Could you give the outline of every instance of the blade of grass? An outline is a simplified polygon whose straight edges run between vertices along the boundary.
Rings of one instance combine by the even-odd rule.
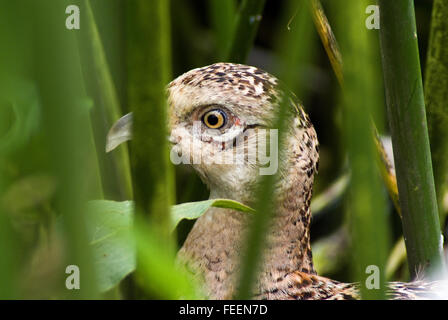
[[[128,100],[134,114],[133,122],[132,159],[132,165],[134,184],[134,193],[137,211],[143,213],[161,227],[162,233],[169,234],[169,209],[173,199],[172,167],[169,161],[167,134],[167,110],[165,88],[170,78],[169,17],[169,2],[161,0],[153,1],[132,0],[127,3],[127,33],[128,37],[127,50],[128,74]]]
[[[157,236],[157,231],[152,229],[156,226],[149,226],[143,221],[137,221],[135,231],[135,239],[137,243],[137,254],[140,258],[141,270],[139,270],[139,275],[145,284],[148,291],[157,292],[157,297],[161,299],[203,299],[205,295],[201,293],[198,283],[187,270],[180,266],[174,264],[175,255],[173,251],[167,250],[160,246]]]
[[[440,219],[443,225],[446,214],[443,204],[443,199],[448,191],[448,142],[446,138],[448,135],[448,109],[446,105],[448,97],[448,2],[443,0],[435,0],[433,6],[429,43],[426,66],[425,83],[425,98],[427,110],[428,123],[432,160]]]
[[[45,0],[38,3],[32,2],[35,14],[36,36],[36,72],[43,109],[43,121],[52,161],[49,165],[58,182],[58,193],[56,204],[56,210],[63,216],[63,224],[67,245],[67,263],[79,267],[81,277],[79,290],[68,290],[70,298],[98,298],[98,293],[90,250],[87,240],[83,207],[87,194],[86,188],[90,183],[89,161],[91,154],[88,149],[91,141],[89,118],[82,78],[75,33],[65,28],[65,8],[72,3],[68,1],[57,1]]]
[[[338,201],[343,197],[347,190],[350,182],[350,173],[344,173],[333,182],[323,191],[315,196],[314,197],[311,203],[311,211],[313,215],[313,219],[315,219],[324,213],[327,208],[331,207],[334,203]]]
[[[344,85],[343,66],[343,62],[338,43],[319,0],[312,0],[312,5],[311,7],[316,28],[328,57],[339,84],[342,89]],[[392,169],[386,154],[384,150],[384,146],[378,135],[378,130],[372,117],[373,136],[375,143],[377,153],[379,156],[378,166],[384,183],[398,213],[401,217],[401,211],[398,200],[398,192],[395,173]],[[376,76],[378,84],[375,86],[375,90],[381,87],[381,82]]]
[[[127,35],[128,103],[134,113],[133,124],[133,139],[131,143],[131,160],[134,196],[136,208],[136,221],[144,221],[154,227],[150,229],[158,231],[158,245],[166,250],[171,251],[175,248],[170,229],[170,206],[174,200],[174,186],[172,165],[169,161],[169,153],[167,137],[167,106],[165,88],[170,78],[170,56],[169,2],[164,0],[147,1],[143,0],[132,0],[126,2],[126,15]],[[137,276],[141,273],[147,258],[156,259],[158,258],[137,255]]]
[[[266,239],[265,235],[269,232],[269,223],[273,217],[275,211],[273,205],[274,188],[277,177],[277,174],[261,177],[256,196],[257,202],[254,209],[257,213],[254,217],[246,241],[246,249],[242,258],[242,266],[239,277],[239,284],[235,299],[242,300],[246,300],[252,297],[253,288],[255,283],[262,258],[264,248],[266,244]],[[290,107],[288,98],[284,98],[279,107],[278,114],[278,118],[275,123],[274,128],[278,128],[278,143],[281,147],[284,134],[287,110]]]
[[[262,14],[266,0],[243,0],[240,6],[238,14],[236,18],[231,42],[227,57],[228,62],[244,63],[246,61],[252,47],[258,28],[260,22],[262,18]]]
[[[319,0],[311,0],[311,8],[315,25],[323,44],[325,50],[330,61],[331,65],[340,85],[343,86],[343,74],[342,70],[343,64],[338,44],[325,14],[322,6]]]
[[[217,45],[217,55],[220,59],[225,58],[226,52],[230,45],[231,38],[233,33],[235,13],[236,11],[235,4],[234,0],[212,0],[208,1],[209,9],[209,14],[214,31]]]
[[[89,0],[84,0],[80,10],[85,13],[84,26],[78,34],[83,71],[84,78],[86,82],[87,89],[94,102],[94,107],[92,110],[91,121],[96,143],[96,150],[100,167],[105,197],[120,200],[130,199],[132,196],[132,191],[129,160],[126,144],[124,145],[115,152],[111,154],[106,155],[104,148],[107,134],[110,127],[121,115],[121,110],[112,78],[110,73],[101,39],[97,28],[91,6]]]
[[[392,1],[379,0],[381,15],[380,39],[386,94],[388,116],[391,131],[399,194],[399,199],[402,212],[402,220],[410,271],[413,276],[424,267],[426,275],[430,275],[433,270],[441,268],[443,264],[440,227],[439,222],[426,119],[416,30],[414,6],[412,0]]]
[[[340,25],[342,30],[341,43],[342,55],[346,61],[351,62],[344,65],[343,74],[344,82],[342,96],[343,128],[343,137],[348,155],[351,171],[351,181],[346,205],[348,215],[353,248],[351,268],[353,280],[359,281],[362,299],[385,299],[385,266],[389,241],[389,232],[386,217],[385,197],[382,192],[380,177],[377,171],[375,159],[375,147],[371,127],[371,117],[382,119],[376,116],[380,111],[379,95],[375,91],[375,63],[372,45],[374,39],[370,37],[366,28],[363,14],[367,5],[367,1],[356,1],[347,6],[339,2]],[[373,265],[380,269],[379,288],[372,289],[366,287],[367,267]]]
[[[403,237],[400,237],[398,241],[397,241],[392,249],[388,259],[388,261],[386,265],[386,278],[391,280],[395,273],[399,268],[406,260],[406,251],[404,239]]]
[[[269,231],[269,224],[274,214],[273,199],[275,182],[278,178],[277,174],[263,176],[261,177],[256,196],[257,202],[255,206],[256,215],[255,215],[246,240],[246,249],[242,257],[241,270],[239,277],[238,289],[235,298],[238,299],[251,299],[253,290],[263,254],[263,250],[266,243],[266,235]],[[290,57],[287,65],[284,61],[280,61],[279,72],[280,77],[285,84],[292,87],[295,74],[302,62],[299,58],[300,56],[295,59]],[[282,99],[277,112],[277,119],[274,124],[273,128],[278,128],[278,145],[281,146],[285,132],[288,112],[287,111],[290,106],[289,99]],[[295,45],[293,41],[298,41],[305,38],[302,32],[307,32],[308,28],[303,26],[308,26],[309,11],[300,6],[296,20],[300,22],[300,26],[291,28],[291,46]],[[307,5],[307,0],[301,0],[300,5]],[[280,150],[279,155],[280,160],[282,156]],[[304,43],[304,50],[308,50]],[[290,48],[281,48],[287,50]],[[294,51],[298,54],[301,52]],[[287,7],[290,8],[291,4]]]

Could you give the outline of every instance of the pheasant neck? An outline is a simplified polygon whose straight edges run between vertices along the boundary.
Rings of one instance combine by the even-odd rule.
[[[278,175],[279,179],[276,188],[275,202],[276,206],[273,222],[269,233],[267,250],[265,255],[262,274],[267,282],[273,279],[277,281],[291,272],[298,271],[306,273],[315,274],[310,243],[310,232],[311,212],[310,207],[314,177],[318,163],[318,143],[316,134],[309,121],[305,127],[296,127],[292,134],[285,140],[286,146],[282,164]]]
[[[310,205],[312,190],[312,180],[305,180],[295,179],[295,181],[290,181],[278,189],[276,200],[276,210],[270,230],[268,238],[268,245],[265,254],[262,274],[266,281],[273,280],[277,281],[289,273],[296,271],[314,274],[315,272],[313,265],[311,248],[310,243],[310,222],[311,218]]]
[[[318,158],[317,149],[314,143],[318,138],[312,138],[313,128],[310,135],[302,131],[303,136],[300,141],[295,137],[289,150],[298,150],[290,153],[281,173],[279,182],[276,189],[275,212],[267,239],[267,246],[263,256],[262,266],[256,291],[265,292],[275,289],[277,282],[281,281],[291,272],[298,271],[315,274],[313,266],[310,242],[310,222],[311,216],[310,205],[313,183],[313,178]],[[235,290],[240,266],[241,254],[246,249],[244,245],[247,231],[252,218],[247,214],[226,209],[210,208],[195,224],[179,253],[179,259],[191,267],[192,271],[204,278],[211,298],[219,299],[224,298],[231,298]],[[210,198],[216,198],[229,197],[229,193],[222,194],[220,189],[212,189]],[[229,198],[249,204],[237,194],[233,194]],[[314,141],[311,145],[308,141]]]

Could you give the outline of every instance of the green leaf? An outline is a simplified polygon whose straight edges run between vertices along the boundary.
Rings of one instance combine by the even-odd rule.
[[[89,238],[89,244],[91,245],[95,268],[97,273],[98,286],[101,292],[109,290],[115,286],[125,277],[135,269],[135,246],[132,239],[131,229],[133,218],[133,203],[130,201],[119,202],[102,200],[88,202],[87,218],[87,222]]]
[[[87,222],[89,237],[89,242],[91,246],[94,259],[94,264],[96,269],[99,289],[103,292],[111,289],[117,285],[122,279],[135,270],[136,265],[135,246],[132,235],[132,229],[134,205],[132,201],[117,202],[106,200],[96,200],[88,202],[87,209]],[[213,199],[204,201],[187,203],[172,206],[171,213],[171,230],[173,231],[182,219],[197,219],[211,207],[227,208],[249,213],[254,213],[253,209],[233,200],[219,199]]]
[[[224,199],[212,199],[204,201],[194,202],[185,203],[173,206],[171,212],[171,227],[173,231],[180,221],[184,219],[188,219],[190,220],[199,218],[203,214],[211,207],[225,208],[237,210],[243,212],[252,213],[256,212],[253,209],[240,203],[236,201]]]

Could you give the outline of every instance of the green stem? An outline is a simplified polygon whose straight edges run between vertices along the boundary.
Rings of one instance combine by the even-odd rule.
[[[106,198],[110,198],[118,200],[124,200],[132,198],[132,191],[129,160],[126,144],[113,153],[109,154],[105,153],[106,136],[108,131],[111,126],[122,114],[117,95],[107,62],[106,57],[100,36],[95,21],[91,6],[90,1],[84,0],[81,11],[85,12],[84,27],[80,29],[78,40],[79,40],[82,63],[83,73],[89,95],[94,99],[94,107],[92,111],[91,119],[94,135],[98,160],[100,167],[104,193]]]
[[[253,288],[261,265],[262,257],[266,242],[269,229],[269,224],[273,217],[275,211],[273,205],[274,187],[278,178],[277,174],[273,175],[267,175],[261,177],[257,192],[257,202],[255,206],[256,213],[252,222],[248,235],[246,243],[246,248],[242,260],[242,266],[238,290],[235,298],[239,300],[248,299],[252,297]],[[278,109],[278,118],[273,128],[278,128],[278,145],[282,145],[282,141],[288,112],[287,111],[290,106],[289,99],[284,98]]]
[[[57,198],[55,202],[57,211],[61,214],[65,233],[67,265],[75,265],[79,267],[80,273],[80,290],[67,290],[68,297],[80,299],[98,298],[95,272],[87,239],[84,212],[84,206],[88,196],[86,187],[91,183],[88,160],[93,156],[88,147],[92,139],[90,134],[89,111],[83,84],[76,37],[74,32],[63,27],[55,28],[56,25],[64,25],[65,16],[61,15],[70,3],[69,1],[57,1],[46,0],[33,4],[36,22],[36,36],[40,40],[36,42],[36,72],[43,110],[43,123],[52,161],[49,166],[58,183],[58,189]],[[65,265],[60,272],[65,273]]]
[[[133,112],[133,139],[131,143],[131,161],[133,180],[133,187],[137,219],[149,223],[155,227],[150,230],[157,230],[159,245],[167,250],[173,250],[173,240],[170,230],[169,209],[174,200],[174,187],[173,170],[169,158],[167,123],[167,101],[165,93],[165,88],[170,78],[171,54],[170,56],[169,2],[165,0],[132,0],[126,2],[126,17],[127,33],[128,103]],[[143,264],[143,257],[137,256],[137,275]]]
[[[433,166],[438,203],[439,215],[442,223],[447,212],[444,212],[443,199],[448,189],[448,142],[446,138],[448,135],[448,109],[446,105],[448,97],[448,2],[443,0],[435,0],[433,6],[431,27],[428,52],[427,56],[425,80],[425,98],[427,109],[428,124]]]
[[[367,5],[367,1],[361,0],[348,6],[339,6],[340,24],[342,29],[341,44],[342,55],[347,63],[342,67],[344,81],[342,99],[343,126],[342,131],[351,170],[351,178],[346,206],[348,214],[350,230],[352,241],[352,252],[351,267],[354,281],[359,281],[362,299],[385,299],[385,266],[389,241],[389,233],[386,216],[386,208],[385,199],[375,161],[376,154],[371,125],[371,116],[380,119],[380,107],[379,95],[375,90],[378,76],[375,72],[375,59],[373,47],[374,39],[365,27],[365,18],[363,14]],[[378,287],[366,286],[372,282],[367,281],[372,272],[369,266],[375,266],[379,272]]]
[[[266,0],[243,0],[237,16],[230,48],[227,55],[227,62],[245,63],[253,45],[260,21],[261,21],[264,7]]]
[[[253,289],[262,260],[263,252],[266,242],[266,236],[269,232],[269,226],[275,212],[273,205],[274,188],[279,177],[278,172],[273,175],[268,175],[260,177],[260,181],[257,192],[255,209],[256,213],[253,218],[246,242],[246,249],[242,258],[238,290],[235,297],[237,299],[250,299],[252,296]],[[309,0],[301,0],[299,7],[300,11],[297,17],[298,25],[291,27],[291,34],[287,37],[292,40],[288,42],[289,46],[281,47],[280,51],[280,56],[289,58],[280,60],[279,72],[280,78],[287,86],[292,87],[296,86],[296,71],[300,69],[301,64],[303,63],[302,59],[307,56],[303,51],[309,50],[312,46],[303,45],[308,49],[301,50],[294,50],[296,43],[300,39],[311,39],[304,36],[312,25],[308,10],[303,5]],[[282,99],[277,112],[277,119],[272,128],[278,128],[278,145],[281,147],[289,113],[290,103],[289,99]],[[286,8],[291,8],[294,2],[291,1]],[[283,150],[279,150],[279,159],[281,159]],[[291,55],[292,52],[296,54],[295,57]]]
[[[209,11],[212,25],[214,29],[217,49],[217,56],[220,58],[225,58],[226,50],[229,48],[231,39],[233,32],[235,12],[235,0],[208,0],[209,6]]]
[[[402,220],[410,271],[413,276],[424,267],[427,275],[443,266],[441,236],[431,159],[427,126],[417,39],[414,6],[413,1],[409,0],[392,1],[386,0],[379,0],[381,15],[380,39],[386,94],[388,116],[391,131],[398,186],[400,206],[402,210]]]

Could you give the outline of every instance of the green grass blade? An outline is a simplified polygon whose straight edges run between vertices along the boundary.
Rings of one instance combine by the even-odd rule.
[[[217,51],[216,55],[220,59],[224,58],[230,45],[233,32],[236,9],[235,2],[234,0],[208,0],[209,10],[209,14],[214,31],[215,35]]]
[[[174,200],[174,178],[172,165],[169,158],[167,123],[167,101],[165,93],[165,88],[171,77],[170,31],[169,24],[169,1],[163,0],[148,1],[144,0],[132,0],[126,2],[127,65],[128,75],[127,91],[128,95],[128,104],[133,112],[133,139],[131,143],[131,161],[134,197],[136,206],[136,220],[150,224],[152,230],[156,231],[158,245],[165,250],[170,251],[174,249],[173,237],[170,231],[170,218],[169,214],[170,206]],[[151,262],[144,259],[158,259],[153,257],[137,254],[137,276],[144,273],[144,266]]]
[[[339,1],[339,22],[341,30],[340,42],[343,59],[349,63],[344,64],[343,71],[344,84],[341,98],[343,119],[342,133],[351,171],[351,178],[346,206],[352,242],[351,264],[352,280],[360,283],[361,295],[363,299],[384,299],[386,291],[385,286],[385,266],[389,241],[389,233],[387,221],[385,199],[377,166],[375,161],[376,153],[371,124],[371,117],[379,119],[383,117],[375,115],[381,114],[379,95],[375,89],[378,76],[375,72],[375,58],[373,45],[376,39],[365,26],[365,9],[368,5],[367,1],[355,1],[348,6]],[[366,281],[371,273],[368,266],[375,266],[379,276],[376,287],[370,287],[371,281]]]
[[[94,105],[91,115],[91,120],[95,138],[96,149],[98,160],[102,174],[101,175],[105,197],[120,200],[130,199],[132,196],[132,190],[129,159],[126,144],[115,152],[111,154],[105,154],[105,144],[107,133],[111,125],[120,117],[122,113],[113,81],[111,75],[102,43],[89,0],[84,0],[82,10],[85,14],[84,24],[78,35],[83,71],[83,75],[86,82],[87,91],[94,101]]]
[[[267,175],[260,177],[260,183],[256,195],[257,201],[255,205],[255,210],[257,213],[254,217],[252,224],[249,230],[245,245],[246,249],[242,257],[242,264],[237,293],[235,299],[251,299],[253,290],[262,258],[264,249],[266,242],[266,235],[269,231],[269,225],[275,211],[273,200],[277,175],[274,175]],[[294,80],[301,64],[302,52],[294,50],[297,55],[296,58],[289,56],[287,65],[285,61],[279,61],[279,76],[282,81],[290,87],[294,86]],[[300,5],[299,15],[295,18],[301,23],[291,29],[290,39],[297,41],[306,38],[302,33],[308,31],[309,25],[306,21],[310,21],[309,10]],[[278,109],[277,119],[272,128],[278,128],[278,146],[282,145],[288,112],[287,111],[290,107],[290,103],[288,99],[283,99]],[[282,51],[281,56],[289,55],[285,51],[291,49],[295,46],[295,42],[290,42],[291,48],[287,46],[281,48]],[[300,4],[307,4],[304,0]],[[279,151],[279,159],[282,151]],[[292,7],[290,2],[288,8]],[[311,48],[309,47],[303,50]]]
[[[381,15],[380,39],[386,94],[388,115],[393,144],[402,220],[410,271],[413,276],[424,267],[426,275],[443,265],[440,227],[438,213],[425,111],[425,106],[418,49],[414,5],[412,0],[393,1],[379,0]]]
[[[435,0],[433,6],[431,27],[426,66],[425,81],[425,97],[427,112],[432,161],[434,172],[436,192],[437,194],[439,214],[443,224],[447,212],[444,212],[443,200],[448,190],[448,142],[446,138],[448,135],[448,110],[447,105],[448,97],[447,93],[448,83],[448,2],[443,0]]]
[[[157,236],[158,231],[154,230],[155,225],[149,226],[143,221],[136,220],[135,239],[137,243],[137,256],[141,258],[139,262],[140,266],[139,275],[146,292],[156,293],[156,297],[160,299],[185,299],[189,300],[202,299],[205,297],[202,293],[198,285],[198,281],[192,277],[190,273],[181,266],[175,265],[174,261],[175,257],[173,252],[165,249],[160,245]]]
[[[62,215],[64,234],[67,245],[66,251],[68,264],[78,266],[81,273],[80,290],[68,290],[69,297],[85,299],[98,298],[98,293],[90,249],[87,240],[83,207],[89,192],[86,187],[90,183],[89,178],[91,174],[88,162],[92,155],[88,148],[92,138],[90,134],[89,110],[83,85],[76,38],[74,33],[64,27],[66,15],[62,14],[71,2],[45,0],[38,3],[33,2],[33,9],[35,13],[36,35],[39,39],[36,43],[36,71],[42,104],[43,124],[51,156],[50,170],[57,180],[58,190],[55,207],[56,211]],[[57,24],[62,27],[56,29]]]
[[[133,111],[133,138],[131,142],[134,191],[137,211],[146,215],[163,230],[162,233],[169,234],[169,208],[174,199],[172,166],[169,160],[167,133],[167,104],[165,90],[170,78],[169,17],[169,2],[163,0],[149,1],[134,0],[127,3],[127,23],[128,103]]]
[[[228,52],[226,61],[229,62],[243,63],[246,61],[254,42],[258,27],[261,20],[264,7],[266,0],[243,0],[239,9],[234,28],[230,48]]]
[[[332,30],[328,20],[323,9],[322,5],[319,0],[311,0],[311,6],[312,10],[313,18],[316,28],[331,64],[333,70],[340,85],[343,86],[343,76],[342,71],[343,63],[338,44]]]

